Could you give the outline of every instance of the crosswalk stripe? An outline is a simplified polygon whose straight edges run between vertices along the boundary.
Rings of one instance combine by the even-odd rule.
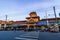
[[[27,38],[15,37],[15,39],[27,40],[36,40],[38,39],[33,39],[29,38],[31,39]]]
[[[33,38],[38,39],[38,37],[36,36],[21,36],[19,37],[29,38]]]
[[[39,33],[35,33],[37,32],[33,33],[35,32],[29,32],[27,33],[22,35],[18,35],[20,36],[14,38],[14,39],[21,40],[38,40],[38,37]]]

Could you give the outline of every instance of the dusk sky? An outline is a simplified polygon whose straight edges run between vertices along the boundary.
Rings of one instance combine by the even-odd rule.
[[[0,20],[5,20],[5,15],[8,15],[8,20],[12,20],[16,21],[23,20],[27,20],[24,18],[28,17],[30,12],[35,11],[36,11],[37,15],[40,16],[41,19],[46,18],[46,12],[47,14],[48,19],[49,18],[54,17],[53,6],[55,6],[56,10],[57,17],[59,17],[60,7],[60,0],[0,0]],[[50,13],[50,17],[49,15]]]

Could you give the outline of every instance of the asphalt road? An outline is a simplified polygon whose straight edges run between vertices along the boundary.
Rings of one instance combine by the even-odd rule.
[[[37,40],[60,40],[60,33],[56,33],[46,32],[40,32],[39,35],[39,39]]]
[[[38,40],[39,36],[39,32],[33,31],[28,32],[24,31],[0,31],[0,40]]]
[[[33,31],[29,32],[27,32],[21,35],[16,36],[14,39],[17,40],[38,40],[39,38],[39,32]]]
[[[46,32],[39,32],[33,31],[29,32],[21,31],[0,31],[0,40],[60,40],[60,33],[56,33]]]

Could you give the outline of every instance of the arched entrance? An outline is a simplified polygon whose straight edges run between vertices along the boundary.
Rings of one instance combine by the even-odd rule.
[[[27,24],[27,29],[32,29],[30,28],[36,29],[36,24]]]
[[[29,29],[34,29],[34,26],[30,26]]]

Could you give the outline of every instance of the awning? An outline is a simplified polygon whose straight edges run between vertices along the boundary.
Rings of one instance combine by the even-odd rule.
[[[37,22],[36,25],[47,25],[47,22]]]
[[[9,27],[16,27],[18,25],[14,24],[10,24],[12,25],[9,25]]]
[[[27,24],[12,24],[8,26],[11,27],[16,27],[21,26],[25,26]]]

